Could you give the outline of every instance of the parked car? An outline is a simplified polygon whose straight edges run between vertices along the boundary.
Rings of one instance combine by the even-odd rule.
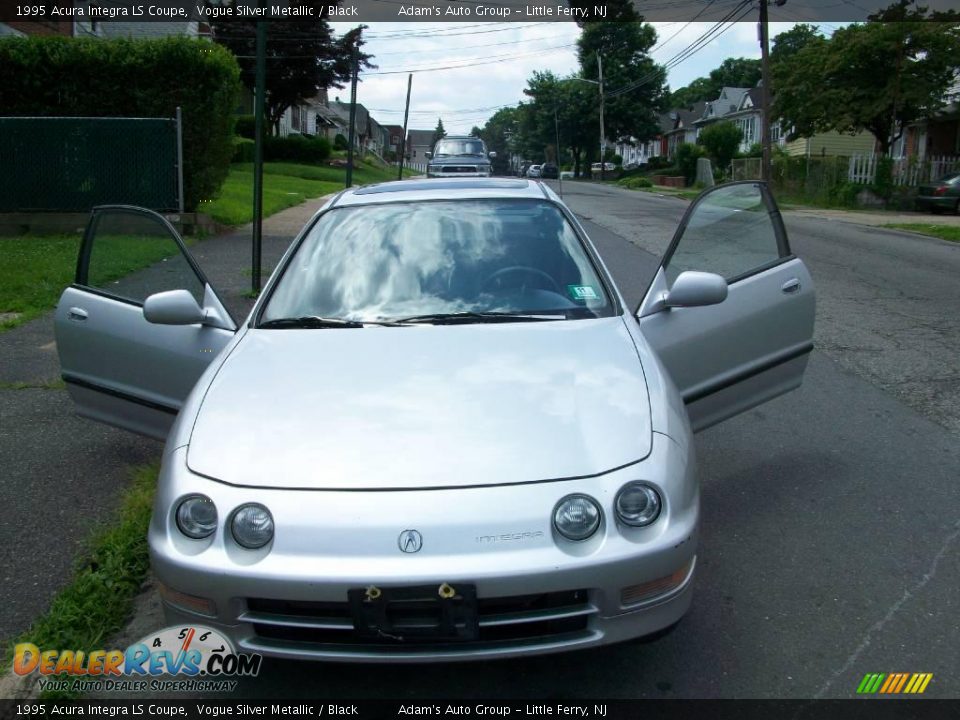
[[[550,163],[544,163],[540,169],[540,176],[545,179],[559,179],[559,169],[556,164]]]
[[[597,162],[591,165],[591,175],[601,175],[601,163]],[[608,173],[616,170],[616,165],[611,162],[606,162],[604,165],[604,172]]]
[[[62,293],[54,320],[63,379],[81,415],[167,441],[147,541],[168,622],[204,626],[230,639],[240,651],[287,658],[391,662],[495,658],[587,648],[657,633],[678,623],[692,601],[700,517],[694,433],[800,386],[812,344],[815,290],[803,262],[791,253],[781,216],[765,184],[745,182],[712,187],[690,205],[639,307],[629,307],[575,216],[549,187],[520,178],[401,181],[346,190],[330,200],[299,233],[244,322],[234,321],[175,230],[161,215],[143,209],[110,205],[94,209],[82,242],[75,282]],[[117,242],[144,243],[167,260],[118,281],[106,271],[103,258]]]
[[[541,167],[538,163],[530,166],[527,170],[526,175],[529,178],[541,178]]]
[[[428,159],[427,176],[432,178],[441,177],[489,177],[491,173],[491,160],[496,158],[496,152],[489,152],[483,140],[473,136],[448,136],[438,141],[431,152],[426,153]]]
[[[960,214],[960,173],[951,173],[940,178],[936,181],[919,186],[916,201],[917,210],[928,210],[935,213],[945,210],[951,210],[955,213]]]
[[[571,170],[565,170],[560,172],[560,179],[574,179],[574,172]]]

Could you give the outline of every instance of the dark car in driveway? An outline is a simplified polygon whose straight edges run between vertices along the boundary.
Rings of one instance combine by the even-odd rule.
[[[541,166],[541,178],[546,179],[559,179],[559,169],[557,165],[552,163],[546,163]]]
[[[921,185],[918,189],[918,195],[915,202],[918,210],[929,210],[935,213],[950,209],[955,213],[960,214],[960,172],[946,175],[935,181]]]

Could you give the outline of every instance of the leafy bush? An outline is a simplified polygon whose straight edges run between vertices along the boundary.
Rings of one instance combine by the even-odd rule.
[[[331,148],[329,141],[324,137],[309,137],[301,135],[293,135],[285,137],[265,137],[264,152],[265,161],[287,161],[311,163],[318,163],[330,158]]]
[[[719,168],[725,171],[729,166],[732,158],[736,156],[742,137],[742,132],[734,123],[727,121],[721,121],[707,126],[700,132],[699,141],[706,149]]]
[[[339,151],[343,151],[348,150],[349,146],[348,139],[342,134],[338,133],[335,137],[334,144],[334,149]]]
[[[649,158],[647,163],[644,167],[648,170],[656,170],[662,168],[669,167],[671,164],[670,158],[665,156],[658,156]]]
[[[616,183],[620,186],[631,189],[649,188],[654,186],[653,184],[648,178],[640,176],[632,176],[628,177],[622,178]]]
[[[834,186],[831,199],[833,204],[843,207],[857,207],[857,197],[861,191],[865,189],[866,186],[860,184],[848,182],[845,182],[838,185]]]
[[[737,157],[744,158],[762,158],[763,154],[762,144],[758,143],[753,143],[746,152],[737,153]]]
[[[236,117],[235,134],[240,137],[253,140],[255,137],[255,115],[242,115]]]
[[[687,184],[691,184],[694,180],[696,176],[696,171],[697,159],[706,156],[706,152],[703,147],[689,143],[683,143],[677,148],[676,159],[676,163],[681,173],[685,178]]]
[[[233,141],[234,145],[234,152],[232,162],[254,162],[254,148],[255,144],[254,140],[242,137],[235,137]]]
[[[894,162],[891,157],[884,156],[878,160],[875,173],[874,182],[871,188],[876,195],[882,198],[886,201],[892,197],[894,189],[893,174],[893,166]]]
[[[185,208],[194,211],[199,202],[216,196],[227,175],[234,151],[233,136],[240,70],[233,55],[223,47],[207,41],[174,36],[155,40],[96,39],[33,36],[0,39],[0,107],[6,116],[132,117],[174,117],[178,106],[182,108]]]

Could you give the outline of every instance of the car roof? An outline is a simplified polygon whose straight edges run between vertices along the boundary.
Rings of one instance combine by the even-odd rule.
[[[334,199],[330,207],[340,207],[375,203],[472,199],[555,199],[554,194],[541,184],[520,178],[452,178],[448,179],[417,179],[387,182],[346,190]]]

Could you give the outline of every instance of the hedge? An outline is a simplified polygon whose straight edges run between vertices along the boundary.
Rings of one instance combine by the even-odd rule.
[[[227,175],[233,152],[234,111],[238,100],[240,71],[234,56],[220,46],[203,40],[175,37],[151,40],[34,37],[0,39],[0,113],[9,116],[151,117],[173,117],[178,106],[182,108],[185,201],[187,210],[195,210],[200,201],[216,197]]]
[[[324,137],[309,137],[301,135],[292,135],[285,137],[266,137],[264,145],[264,158],[268,161],[285,161],[311,163],[321,162],[329,158],[331,154],[331,146],[329,140]]]

